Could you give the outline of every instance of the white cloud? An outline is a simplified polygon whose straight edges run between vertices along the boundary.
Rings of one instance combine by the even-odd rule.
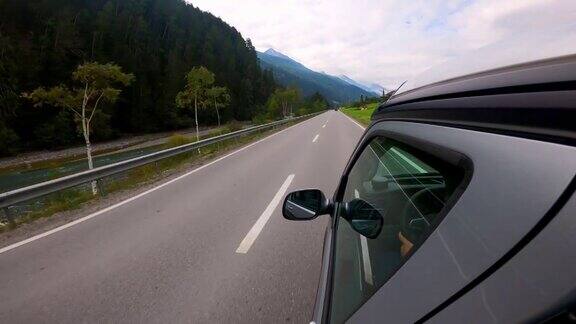
[[[543,29],[563,23],[570,23],[576,16],[576,0],[418,0],[414,1],[392,0],[293,0],[276,1],[255,0],[190,0],[194,5],[219,17],[235,27],[246,37],[250,37],[259,51],[272,47],[290,56],[313,69],[333,74],[344,74],[366,83],[376,82],[388,87],[393,87],[431,67],[453,57],[506,37],[522,32],[530,32],[532,28]]]

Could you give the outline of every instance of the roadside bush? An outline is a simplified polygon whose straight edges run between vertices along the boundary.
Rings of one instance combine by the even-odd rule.
[[[242,129],[243,127],[241,123],[235,120],[231,120],[233,121],[228,122],[225,127],[227,133],[237,131]]]
[[[175,147],[179,146],[193,142],[193,140],[188,137],[185,136],[180,134],[174,134],[169,138],[167,143],[169,147]]]
[[[47,148],[52,149],[64,147],[82,143],[80,135],[74,123],[73,116],[70,111],[62,110],[55,117],[48,119],[43,123],[37,126],[34,135],[36,139],[34,145],[38,148]]]
[[[253,117],[252,121],[254,125],[259,125],[267,123],[269,120],[267,117],[266,113],[261,113]]]
[[[304,107],[299,108],[296,113],[296,116],[302,116],[308,114],[309,112],[307,108],[303,106]]]
[[[117,136],[116,132],[111,126],[111,115],[108,114],[101,111],[97,111],[92,122],[92,138],[94,142],[109,140]]]
[[[4,123],[0,122],[0,156],[8,156],[16,153],[16,147],[18,147],[19,138],[17,134],[11,129],[5,126]]]

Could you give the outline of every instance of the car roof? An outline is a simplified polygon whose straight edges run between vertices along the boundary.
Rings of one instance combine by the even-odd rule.
[[[403,120],[432,123],[475,129],[574,145],[576,141],[576,71],[576,54],[573,54],[502,67],[449,79],[413,89],[392,97],[389,101],[379,106],[371,118],[374,122],[386,119]]]

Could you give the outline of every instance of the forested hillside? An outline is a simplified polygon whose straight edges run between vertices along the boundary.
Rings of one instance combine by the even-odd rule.
[[[71,111],[48,106],[35,107],[21,95],[37,88],[69,83],[71,73],[82,62],[115,63],[126,72],[134,75],[134,81],[124,90],[115,105],[107,105],[94,117],[93,138],[97,141],[128,133],[139,133],[168,130],[191,126],[194,119],[190,111],[175,107],[175,96],[184,86],[186,73],[194,66],[204,65],[216,75],[215,84],[228,87],[231,99],[230,104],[223,112],[223,120],[246,120],[254,117],[258,106],[264,105],[275,87],[272,71],[261,71],[256,52],[250,41],[245,41],[238,31],[221,20],[180,0],[0,0],[0,156],[24,150],[59,148],[82,142]],[[199,121],[206,123],[216,119],[213,112],[200,112]]]

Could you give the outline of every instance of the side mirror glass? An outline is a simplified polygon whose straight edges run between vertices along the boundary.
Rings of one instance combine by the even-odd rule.
[[[289,220],[311,220],[323,214],[329,213],[331,204],[325,197],[325,195],[319,189],[310,189],[308,190],[302,190],[293,192],[287,195],[284,201],[283,208],[283,217]]]
[[[378,210],[369,203],[361,199],[355,199],[345,204],[344,217],[350,224],[353,229],[360,234],[368,238],[374,239],[379,235],[383,227],[383,217]]]

